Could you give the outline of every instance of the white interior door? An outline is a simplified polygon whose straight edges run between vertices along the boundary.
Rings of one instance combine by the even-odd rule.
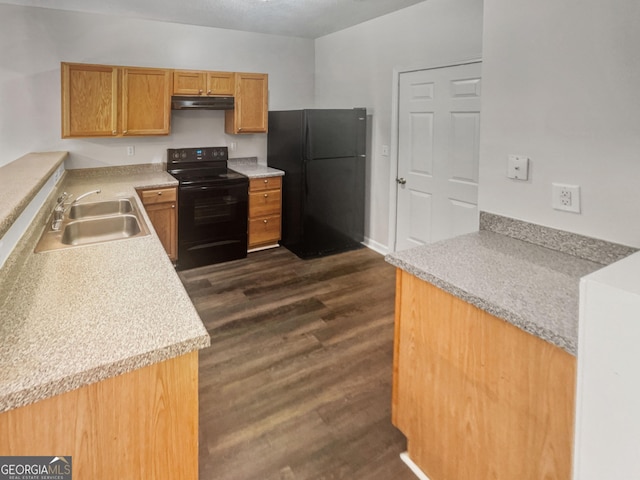
[[[401,250],[429,243],[478,230],[478,213],[477,204],[481,79],[481,62],[403,73],[399,77],[397,206],[396,227],[396,250]]]

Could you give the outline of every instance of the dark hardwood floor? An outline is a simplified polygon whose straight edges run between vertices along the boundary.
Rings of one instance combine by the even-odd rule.
[[[301,260],[283,247],[250,254],[246,259],[181,272],[181,278],[211,336],[212,346],[200,352],[200,480],[305,480],[309,479],[416,480],[398,456],[406,447],[405,438],[390,423],[395,271],[380,255],[366,248],[318,259]]]

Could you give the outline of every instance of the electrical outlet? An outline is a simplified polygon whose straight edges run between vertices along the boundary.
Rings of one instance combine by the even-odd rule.
[[[127,149],[127,155],[130,156],[134,156],[135,154],[135,146],[128,146]]]
[[[576,185],[558,184],[552,182],[552,206],[554,209],[572,212],[576,213],[580,213],[580,187]]]

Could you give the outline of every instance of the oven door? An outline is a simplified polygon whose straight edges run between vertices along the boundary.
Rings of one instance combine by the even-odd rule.
[[[230,185],[224,184],[215,184],[204,186],[181,186],[179,192],[178,241],[178,270],[227,261],[246,257],[247,253],[248,186],[248,181]]]

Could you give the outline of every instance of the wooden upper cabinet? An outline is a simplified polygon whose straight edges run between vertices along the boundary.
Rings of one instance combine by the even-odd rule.
[[[170,130],[171,96],[171,71],[162,69],[132,68],[122,68],[122,135],[168,135]]]
[[[153,135],[168,135],[170,130],[171,96],[172,82],[171,71],[163,69],[139,68],[63,63],[61,67],[62,77],[62,138],[83,137]]]
[[[113,66],[74,64],[63,63],[61,67],[62,103],[62,138],[113,136],[118,134],[118,68]]]
[[[235,100],[235,109],[225,111],[225,129],[226,133],[234,134],[243,133],[267,133],[268,121],[268,74],[243,73],[236,73],[234,94]]]
[[[235,73],[229,72],[206,72],[207,88],[207,95],[224,95],[233,96],[235,87]]]
[[[179,70],[175,70],[173,74],[173,95],[187,95],[191,96],[196,95],[224,95],[233,96],[235,85],[235,74],[231,72],[197,71]]]

